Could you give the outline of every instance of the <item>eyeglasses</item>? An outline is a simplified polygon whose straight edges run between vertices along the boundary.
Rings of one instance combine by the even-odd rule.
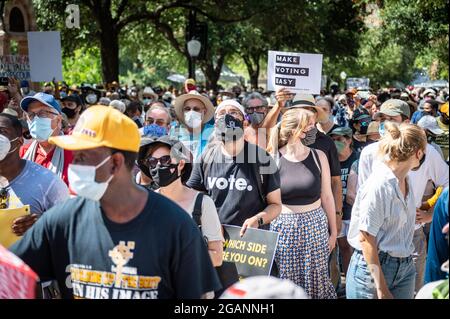
[[[152,118],[147,118],[146,123],[146,124],[150,125],[155,123],[155,124],[159,126],[163,126],[166,125],[166,121],[162,119],[156,119],[156,120]]]
[[[52,119],[59,114],[45,110],[41,110],[37,112],[28,112],[26,113],[28,118],[32,121],[33,120],[35,116],[38,116],[40,118],[48,118]]]
[[[198,106],[184,106],[183,108],[184,112],[195,111],[195,112],[199,112],[199,113],[203,111],[203,108]]]
[[[4,209],[8,208],[9,194],[9,186],[5,187],[0,189],[0,209]]]
[[[246,108],[246,113],[249,114],[253,114],[255,112],[260,113],[264,113],[266,111],[266,107],[264,106],[259,106],[255,107],[250,107]]]
[[[166,155],[159,158],[151,157],[144,160],[144,164],[145,163],[150,167],[148,168],[155,169],[159,162],[162,166],[168,167],[171,163],[171,159],[170,155]]]

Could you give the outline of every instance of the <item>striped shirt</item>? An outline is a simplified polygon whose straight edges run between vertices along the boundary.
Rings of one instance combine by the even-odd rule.
[[[408,185],[408,193],[406,199],[400,189],[398,180],[389,167],[382,163],[380,163],[376,170],[372,173],[357,194],[353,208],[351,221],[348,236],[348,241],[355,249],[362,250],[360,242],[360,231],[364,231],[375,237],[377,242],[378,250],[387,253],[393,257],[408,257],[414,252],[413,240],[416,211],[415,201],[409,177],[405,178]]]

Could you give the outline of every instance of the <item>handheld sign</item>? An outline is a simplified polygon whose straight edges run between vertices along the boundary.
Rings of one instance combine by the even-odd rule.
[[[54,77],[56,81],[63,81],[62,72],[62,61],[61,48],[60,31],[50,31],[48,32],[27,32],[28,37],[29,59],[30,67],[31,81],[36,82],[41,82],[52,81]]]
[[[12,227],[14,220],[20,217],[30,214],[30,205],[26,205],[19,208],[0,209],[0,244],[7,248],[8,248],[17,241],[20,237],[16,235],[12,232]]]
[[[370,79],[366,78],[347,78],[346,83],[346,87],[349,88],[354,88],[364,90],[368,90],[370,87]]]
[[[0,57],[0,77],[14,77],[20,80],[30,80],[30,69],[28,57],[27,55],[4,55]]]
[[[267,87],[269,91],[275,91],[283,87],[288,88],[290,92],[305,94],[320,94],[322,75],[322,54],[315,54],[299,53],[275,51],[268,51],[268,68],[267,72],[268,76],[268,80]]]
[[[244,278],[252,276],[269,276],[275,254],[279,234],[275,232],[251,228],[248,227],[243,237],[240,237],[240,233],[241,227],[227,225],[223,225],[225,242],[224,241],[223,261],[227,263],[232,263],[235,265],[239,278]]]

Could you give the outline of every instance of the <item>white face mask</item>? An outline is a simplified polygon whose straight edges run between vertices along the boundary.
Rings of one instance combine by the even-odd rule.
[[[99,183],[95,181],[96,170],[107,162],[112,156],[109,156],[99,164],[95,166],[70,164],[68,168],[68,178],[70,187],[74,190],[77,195],[83,197],[96,201],[100,200],[106,191],[109,184],[113,177],[113,175],[105,182]]]
[[[192,111],[187,112],[184,114],[185,124],[191,128],[196,128],[200,126],[202,122],[202,113],[201,113],[194,111],[190,110]]]
[[[3,161],[6,157],[9,154],[13,152],[17,149],[17,147],[11,151],[11,142],[17,141],[18,137],[10,141],[7,137],[1,134],[0,135],[0,161]]]
[[[95,94],[90,94],[86,96],[86,102],[89,104],[95,104],[97,101],[97,95]]]

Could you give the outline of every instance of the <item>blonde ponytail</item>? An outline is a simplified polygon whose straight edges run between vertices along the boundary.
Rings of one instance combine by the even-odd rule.
[[[267,152],[273,155],[281,148],[287,145],[291,137],[298,138],[301,134],[303,130],[307,127],[311,119],[314,118],[314,113],[306,109],[302,108],[291,108],[284,113],[280,122],[274,127],[271,130],[267,148]]]
[[[418,125],[404,123],[400,125],[389,122],[385,122],[385,133],[380,142],[379,151],[379,155],[382,157],[387,157],[391,160],[401,162],[406,161],[419,150],[425,151],[427,143],[427,139],[423,129],[417,126]]]

